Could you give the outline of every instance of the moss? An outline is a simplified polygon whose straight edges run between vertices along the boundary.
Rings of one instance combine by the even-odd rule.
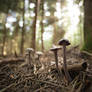
[[[92,35],[91,34],[87,34],[86,38],[84,42],[84,44],[82,50],[88,51],[88,52],[92,53]]]

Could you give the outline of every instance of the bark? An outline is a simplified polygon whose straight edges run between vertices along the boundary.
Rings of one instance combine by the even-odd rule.
[[[43,53],[44,49],[44,43],[43,39],[44,27],[44,22],[43,24],[44,16],[44,0],[42,0],[42,11],[41,24],[41,48]]]
[[[84,45],[83,49],[89,52],[92,52],[92,0],[84,0]]]
[[[21,43],[20,52],[22,56],[24,52],[24,41],[25,37],[24,39],[25,35],[25,15],[24,17],[25,13],[25,0],[23,0],[23,24],[21,36]]]
[[[34,50],[35,52],[36,50],[36,27],[37,21],[38,9],[38,0],[36,0],[35,4],[35,8],[34,12],[35,10],[35,15],[33,25],[32,40],[32,47]]]
[[[13,35],[13,39],[12,37],[11,43],[13,42],[12,40],[14,40],[14,45],[13,44],[14,49],[14,53],[15,51],[17,54],[18,50],[18,42],[19,30],[19,21],[20,19],[18,17],[15,25],[15,29]],[[11,47],[10,50],[12,47],[11,45]]]

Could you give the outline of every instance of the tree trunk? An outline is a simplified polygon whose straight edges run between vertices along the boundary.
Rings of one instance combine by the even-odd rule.
[[[83,49],[89,52],[92,52],[92,0],[84,0],[84,45]]]
[[[19,22],[20,18],[17,17],[17,20],[15,26],[14,24],[15,28],[13,34],[13,36],[11,42],[11,44],[13,39],[14,41],[13,47],[14,49],[14,54],[16,52],[17,54],[18,50],[18,40],[20,28],[19,27]]]
[[[44,0],[42,0],[42,9],[41,22],[41,48],[43,53],[44,49],[44,44],[43,39],[44,27],[43,21],[44,19]]]
[[[24,41],[25,37],[24,39],[25,33],[25,15],[24,17],[25,13],[25,0],[23,0],[23,16],[22,14],[23,18],[23,24],[21,36],[21,43],[20,52],[22,56],[24,52]]]
[[[7,31],[6,26],[7,14],[8,14],[7,12],[4,22],[4,26],[3,35],[3,39],[2,52],[3,57],[5,53],[5,46],[7,35]]]
[[[33,25],[32,40],[32,47],[34,50],[35,52],[36,50],[36,27],[37,21],[38,9],[38,0],[36,0],[35,4],[35,8],[34,12],[35,10],[35,15]]]
[[[6,35],[6,28],[5,24],[4,24],[3,37],[3,42],[2,51],[2,55],[4,55],[5,49],[6,37],[7,33]]]

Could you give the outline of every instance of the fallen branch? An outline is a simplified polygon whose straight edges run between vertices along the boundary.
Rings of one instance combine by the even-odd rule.
[[[5,64],[10,63],[15,64],[19,62],[24,62],[24,58],[9,58],[11,59],[6,59],[0,60],[0,64]]]

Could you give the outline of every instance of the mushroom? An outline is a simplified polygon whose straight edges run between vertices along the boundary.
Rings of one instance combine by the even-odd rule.
[[[43,53],[39,51],[35,53],[38,55],[38,59],[40,62],[40,56],[44,55],[43,54]]]
[[[28,57],[28,62],[31,66],[32,65],[31,61],[32,57],[31,58],[31,53],[35,51],[31,48],[27,48],[26,50],[26,54]]]
[[[32,49],[34,48],[27,48],[26,51],[31,52],[35,51]]]
[[[36,51],[35,62],[35,70],[38,71],[42,66],[42,62],[41,64],[40,57],[44,54],[42,52],[38,51],[37,53]],[[37,56],[37,57],[36,58],[36,56]]]
[[[60,47],[54,47],[50,49],[50,50],[54,52],[55,58],[56,68],[59,73],[58,61],[57,51],[62,48]]]
[[[66,46],[70,45],[70,42],[69,41],[65,39],[61,39],[58,44],[63,46],[63,66],[65,74],[65,76],[68,82],[71,82],[72,80],[69,73],[67,68],[66,55]]]

